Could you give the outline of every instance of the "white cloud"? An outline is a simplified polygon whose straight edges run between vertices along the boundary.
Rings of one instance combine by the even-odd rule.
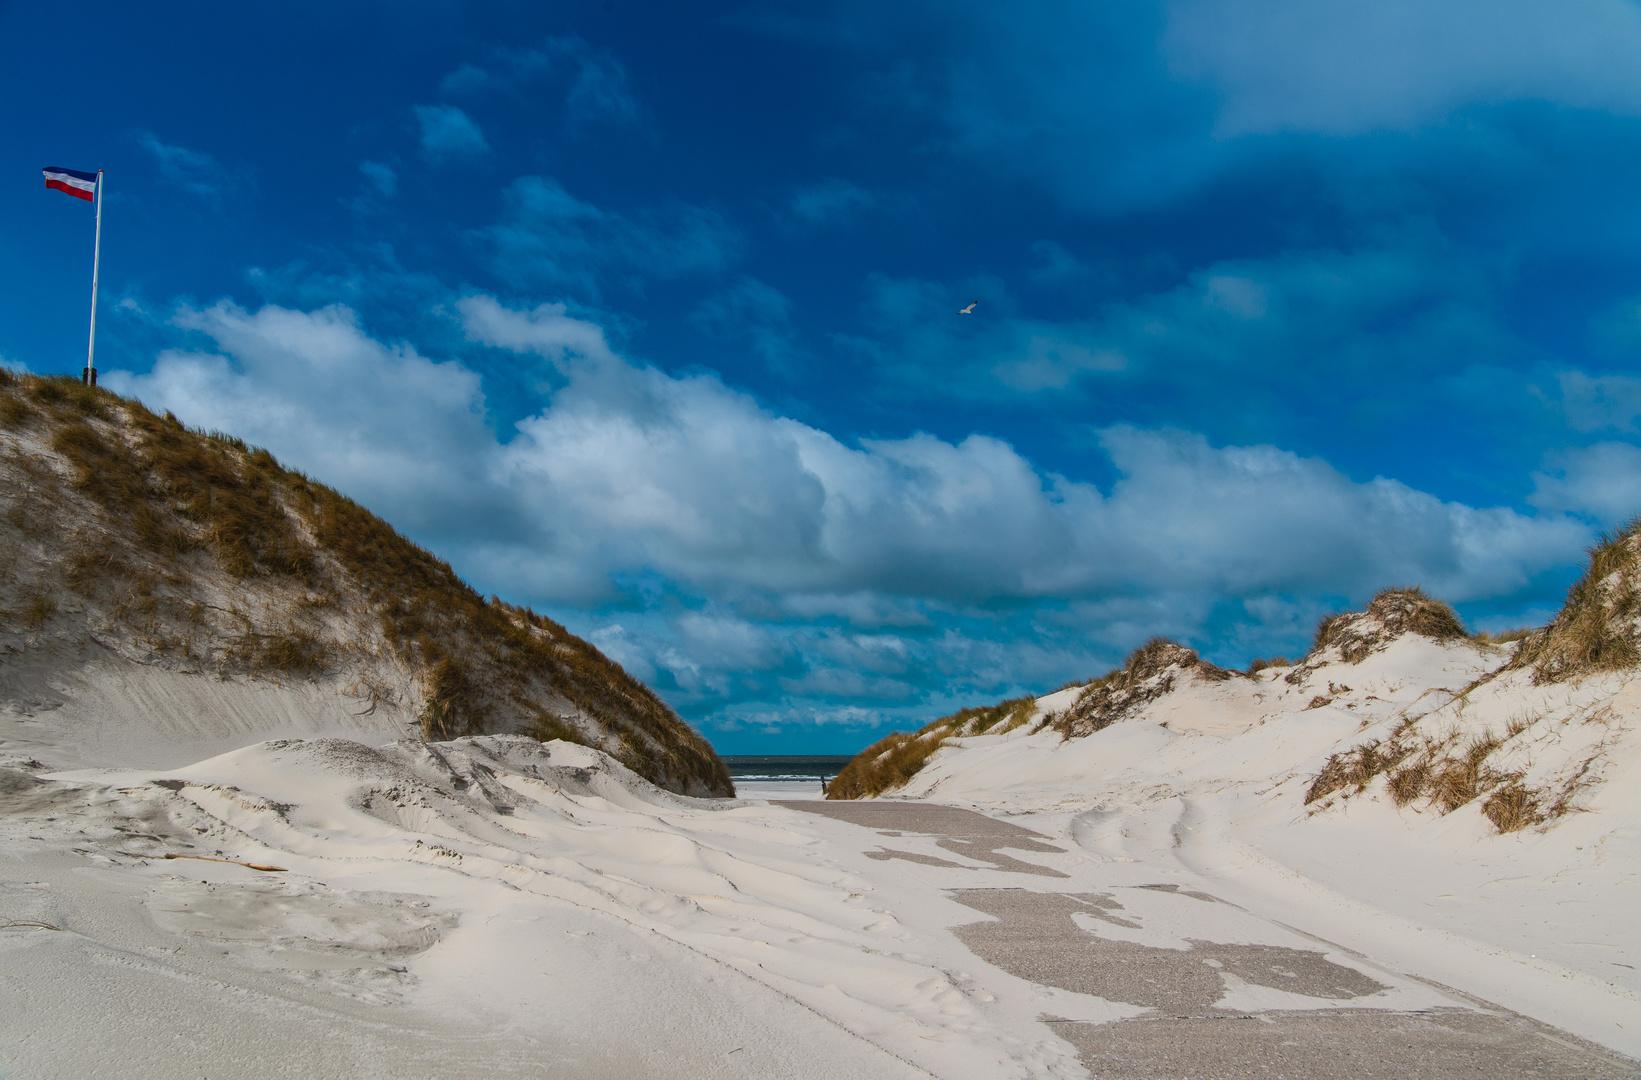
[[[638,123],[640,116],[639,104],[632,92],[624,66],[607,51],[595,52],[589,50],[578,58],[579,71],[566,99],[566,116],[573,130],[599,121],[629,125]]]
[[[969,1],[885,5],[844,0],[775,33],[796,33],[855,54],[875,67],[867,84],[875,106],[903,109],[940,125],[920,149],[955,151],[966,167],[995,171],[1046,188],[1069,207],[1102,217],[1128,207],[1157,205],[1184,196],[1209,180],[1256,164],[1284,172],[1296,147],[1240,137],[1292,131],[1338,135],[1421,127],[1463,108],[1526,100],[1641,116],[1641,12],[1631,0],[1171,0],[1141,3],[998,4]],[[1382,146],[1358,160],[1384,165]]]
[[[378,194],[385,198],[392,198],[398,193],[398,179],[396,171],[386,164],[370,161],[361,161],[358,168]]]
[[[253,313],[225,300],[203,310],[181,308],[174,325],[212,338],[214,349],[195,351],[172,349],[161,353],[148,374],[109,371],[101,380],[117,392],[135,395],[155,409],[169,409],[189,424],[231,431],[253,444],[269,447],[283,460],[359,498],[405,527],[449,535],[445,525],[454,513],[484,511],[481,519],[492,523],[502,510],[492,499],[498,493],[486,474],[496,438],[486,424],[479,376],[457,363],[434,363],[406,344],[386,346],[365,333],[353,311],[338,305],[303,313],[269,305]]]
[[[154,160],[163,178],[192,195],[215,202],[227,193],[243,184],[244,178],[226,167],[210,154],[162,141],[153,132],[141,131],[136,133],[137,142]]]
[[[1641,11],[1624,0],[1381,0],[1375,3],[1317,3],[1312,0],[1172,0],[1163,50],[1177,73],[1212,81],[1224,94],[1218,129],[1226,135],[1295,130],[1344,135],[1382,127],[1409,128],[1468,104],[1530,99],[1641,116],[1641,73],[1634,60],[1641,51]]]
[[[597,50],[579,36],[548,37],[535,47],[497,50],[484,65],[465,61],[440,81],[440,92],[447,95],[475,95],[500,90],[515,90],[537,79],[570,74],[565,100],[565,117],[572,132],[598,122],[620,125],[639,125],[642,117],[641,106],[632,91],[625,67],[609,50]]]
[[[1247,277],[1220,274],[1207,276],[1204,291],[1204,304],[1229,313],[1242,320],[1262,319],[1267,314],[1269,295],[1268,287]]]
[[[1611,427],[1622,431],[1634,430],[1636,420],[1641,417],[1641,378],[1626,376],[1589,376],[1579,371],[1566,371],[1559,374],[1563,408],[1569,424],[1576,430],[1588,432]]]
[[[871,192],[849,181],[834,178],[796,189],[791,196],[790,207],[793,214],[802,222],[809,225],[844,224],[851,222],[863,212],[877,205],[880,199]]]
[[[505,191],[506,214],[501,222],[477,232],[474,236],[492,251],[495,272],[522,284],[550,284],[596,295],[601,280],[612,275],[636,286],[645,278],[671,278],[720,272],[739,255],[743,243],[740,234],[714,211],[681,203],[629,217],[576,198],[554,179],[528,175],[515,180]]]
[[[1291,634],[1293,615],[1263,610],[1281,596],[1362,596],[1391,583],[1421,583],[1452,601],[1510,595],[1543,570],[1573,562],[1591,531],[1547,497],[1538,517],[1447,502],[1387,478],[1356,482],[1322,461],[1268,446],[1214,447],[1196,433],[1115,426],[1098,433],[1118,478],[1109,488],[1041,472],[1007,443],[979,433],[953,443],[927,434],[850,442],[772,411],[709,374],[675,376],[615,354],[600,327],[552,304],[521,311],[479,294],[453,305],[470,341],[551,363],[558,389],[505,440],[487,424],[480,378],[467,366],[373,339],[346,308],[245,310],[229,303],[178,312],[176,325],[210,338],[211,349],[164,352],[148,374],[109,373],[107,384],[196,425],[229,429],[354,496],[430,543],[487,591],[588,613],[619,599],[619,618],[585,617],[584,633],[679,702],[719,702],[726,716],[796,694],[843,709],[866,698],[900,709],[941,683],[1009,690],[1094,669],[1093,659],[1159,630],[1190,636],[1219,605],[1247,603],[1240,642]]]
[[[699,329],[721,340],[741,342],[773,369],[792,372],[804,355],[791,319],[793,306],[791,301],[777,289],[755,278],[743,277],[727,288],[709,297],[691,314],[691,322]]]
[[[464,62],[443,77],[439,85],[440,92],[447,95],[476,94],[486,91],[495,86],[498,80],[492,72],[485,68],[470,62]]]
[[[1122,477],[1113,487],[1101,524],[1105,550],[1131,566],[1130,572],[1160,589],[1180,583],[1217,595],[1246,596],[1269,592],[1337,592],[1356,596],[1391,583],[1419,583],[1453,602],[1506,594],[1525,586],[1533,573],[1568,559],[1588,534],[1582,525],[1558,517],[1530,518],[1506,508],[1479,509],[1444,501],[1386,478],[1357,483],[1322,461],[1267,446],[1212,448],[1200,435],[1117,426],[1102,432],[1102,441]]]
[[[449,518],[441,503],[503,507],[529,524],[526,542],[505,557],[540,596],[583,598],[590,582],[647,570],[715,596],[752,589],[800,597],[874,595],[959,603],[1084,596],[1135,588],[1248,595],[1285,590],[1360,592],[1391,582],[1420,581],[1455,600],[1504,593],[1577,550],[1585,532],[1570,521],[1448,503],[1389,479],[1355,482],[1322,461],[1267,446],[1213,448],[1198,434],[1118,425],[1099,434],[1120,479],[1109,489],[1040,472],[1007,443],[978,433],[954,443],[923,434],[850,443],[774,412],[708,374],[677,376],[626,361],[611,351],[600,328],[552,304],[521,312],[481,294],[456,305],[471,340],[544,358],[562,370],[565,385],[504,444],[486,424],[478,376],[458,362],[433,363],[410,346],[377,343],[342,306],[305,313],[270,306],[253,313],[228,303],[178,313],[177,325],[212,337],[218,352],[164,352],[148,375],[109,374],[109,384],[198,424],[231,429],[350,491],[364,491],[414,519]],[[491,515],[473,523],[469,544],[499,554]]]
[[[602,329],[594,323],[568,316],[565,304],[543,304],[528,312],[520,312],[505,307],[490,296],[476,295],[463,298],[456,303],[468,339],[518,352],[535,352],[563,369],[578,360],[589,361],[597,367],[607,367],[621,363],[609,347]]]
[[[1128,366],[1128,357],[1122,350],[1110,348],[1091,348],[1045,327],[1025,329],[1023,347],[1014,358],[997,362],[992,370],[998,381],[1013,389],[1029,393],[1063,389],[1087,373],[1120,371]]]
[[[423,151],[429,160],[436,162],[475,157],[488,152],[490,148],[481,130],[463,110],[454,106],[441,104],[428,106],[414,106],[413,112],[420,127],[420,140]]]
[[[1218,262],[1192,272],[1171,288],[1104,305],[1095,317],[1054,321],[1022,317],[1000,282],[977,278],[961,286],[872,275],[868,280],[867,314],[875,339],[860,344],[880,370],[927,393],[931,386],[955,396],[990,399],[1004,389],[1024,394],[1057,393],[1107,381],[1101,375],[1122,372],[1119,384],[1131,387],[1149,380],[1166,382],[1167,393],[1201,411],[1238,408],[1269,392],[1279,378],[1337,399],[1342,387],[1359,396],[1378,395],[1392,372],[1412,385],[1425,384],[1457,355],[1481,354],[1497,362],[1524,355],[1527,346],[1479,311],[1489,286],[1481,272],[1439,244],[1409,236],[1405,245],[1345,250],[1291,249],[1267,258]],[[982,302],[974,317],[950,318],[953,309],[973,298]],[[1071,271],[1070,253],[1048,247],[1047,254]]]
[[[1530,504],[1549,512],[1571,512],[1587,515],[1607,525],[1619,525],[1641,514],[1641,448],[1629,443],[1603,442],[1585,448],[1562,450],[1547,455],[1544,471],[1534,473],[1535,490],[1528,500]]]
[[[1004,597],[1062,597],[1142,583],[1166,591],[1201,589],[1242,594],[1289,588],[1358,591],[1393,581],[1422,581],[1456,600],[1510,591],[1536,569],[1564,558],[1584,537],[1576,523],[1446,503],[1391,480],[1352,481],[1323,462],[1270,447],[1212,447],[1198,434],[1114,426],[1100,436],[1121,477],[1108,494],[1089,484],[1043,475],[1006,443],[978,433],[953,444],[926,434],[847,445],[826,432],[772,413],[709,375],[678,377],[625,362],[584,339],[587,331],[556,307],[521,313],[476,296],[461,305],[470,334],[485,342],[554,357],[585,355],[598,362],[568,367],[569,382],[544,412],[524,420],[503,454],[511,488],[519,498],[577,522],[575,543],[600,572],[643,566],[698,588],[750,587],[780,592],[876,593],[971,602]]]

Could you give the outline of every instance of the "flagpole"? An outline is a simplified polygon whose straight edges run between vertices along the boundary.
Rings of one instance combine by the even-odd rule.
[[[94,358],[98,284],[100,268],[100,246],[101,212],[103,193],[103,170],[99,169],[97,174],[96,191],[96,224],[90,326],[87,361],[83,376],[84,384],[95,387],[97,380]]]

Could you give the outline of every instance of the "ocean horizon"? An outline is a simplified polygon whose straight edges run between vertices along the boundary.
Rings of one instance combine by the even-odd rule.
[[[834,778],[853,757],[846,755],[720,755],[733,779],[751,781],[791,782],[812,781]]]

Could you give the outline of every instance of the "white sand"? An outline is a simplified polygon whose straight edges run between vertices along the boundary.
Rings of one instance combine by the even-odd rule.
[[[1479,675],[1499,667],[1502,654],[1465,643],[1446,646],[1409,634],[1359,664],[1327,663],[1296,687],[1282,680],[1287,668],[1220,683],[1188,678],[1137,714],[1086,738],[1064,742],[1052,732],[971,738],[942,750],[899,796],[936,799],[1003,813],[1049,835],[1066,835],[1100,858],[1178,873],[1227,898],[1406,971],[1525,1013],[1632,1056],[1641,1056],[1641,826],[1641,681],[1610,674],[1567,684],[1533,687],[1525,672],[1508,673],[1454,698]],[[1553,783],[1586,771],[1573,812],[1549,824],[1501,836],[1481,814],[1481,799],[1443,817],[1420,802],[1398,810],[1380,778],[1360,796],[1303,806],[1305,791],[1330,754],[1388,734],[1402,719],[1422,717],[1420,730],[1503,733],[1512,720],[1532,721],[1494,760],[1526,770],[1528,784]],[[1072,693],[1042,704],[1062,708]],[[1333,702],[1307,709],[1319,695]]]
[[[14,1076],[86,1076],[121,1058],[147,1062],[132,1075],[479,1075],[559,1067],[579,1076],[1078,1076],[1074,1053],[1037,1022],[1044,993],[1028,984],[1006,998],[969,984],[975,960],[943,927],[978,917],[899,869],[860,857],[875,834],[757,802],[699,802],[660,792],[595,750],[492,736],[427,747],[405,741],[378,749],[339,739],[264,742],[181,768],[14,773],[0,869],[0,918],[60,925],[65,930],[0,929],[0,1060]],[[276,864],[288,872],[266,875],[231,864],[159,858],[168,850]]]
[[[988,918],[953,898],[960,887],[1120,892],[1138,931],[1096,918],[1088,932],[1165,949],[1196,939],[1318,950],[1385,986],[1353,1009],[1476,1008],[1430,981],[1505,1005],[1629,1054],[1641,1053],[1641,979],[1634,902],[1641,831],[1633,685],[1617,679],[1539,690],[1507,677],[1473,692],[1461,711],[1447,702],[1497,656],[1408,637],[1361,664],[1313,671],[1307,684],[1184,681],[1140,715],[1077,742],[1024,730],[944,749],[904,795],[976,806],[1044,833],[1051,849],[1007,853],[1056,877],[1020,873],[923,834],[891,835],[753,800],[709,803],[662,793],[597,751],[495,736],[429,746],[398,740],[392,720],[304,704],[314,687],[109,685],[88,705],[0,716],[0,922],[55,925],[0,927],[0,1072],[9,1077],[201,1076],[941,1077],[1083,1077],[1076,1051],[1042,1018],[1106,1022],[1140,1014],[1139,1007],[1028,982],[976,957],[951,930]],[[1473,806],[1445,817],[1394,808],[1380,790],[1307,814],[1303,790],[1328,754],[1429,709],[1434,723],[1501,726],[1529,705],[1541,715],[1521,738],[1535,776],[1595,756],[1580,811],[1549,827],[1499,838]],[[1338,1004],[1226,977],[1220,1008],[1315,1010]],[[277,864],[283,874],[163,856],[167,851]],[[1157,883],[1201,887],[1249,911],[1154,889]],[[1320,708],[1304,709],[1329,680],[1354,687]]]

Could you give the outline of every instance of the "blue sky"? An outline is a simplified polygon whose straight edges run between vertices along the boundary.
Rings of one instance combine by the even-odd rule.
[[[1,6],[0,361],[37,372],[77,372],[83,361],[91,208],[41,187],[41,165],[108,170],[99,361],[105,383],[197,425],[232,430],[374,508],[486,590],[554,614],[649,682],[726,752],[849,752],[892,727],[1099,673],[1153,632],[1181,638],[1223,664],[1303,650],[1317,616],[1389,585],[1423,583],[1484,629],[1541,621],[1555,609],[1593,537],[1641,510],[1641,7],[1629,0],[1389,0],[1372,6],[1265,0],[1090,3],[417,3],[385,4]]]

